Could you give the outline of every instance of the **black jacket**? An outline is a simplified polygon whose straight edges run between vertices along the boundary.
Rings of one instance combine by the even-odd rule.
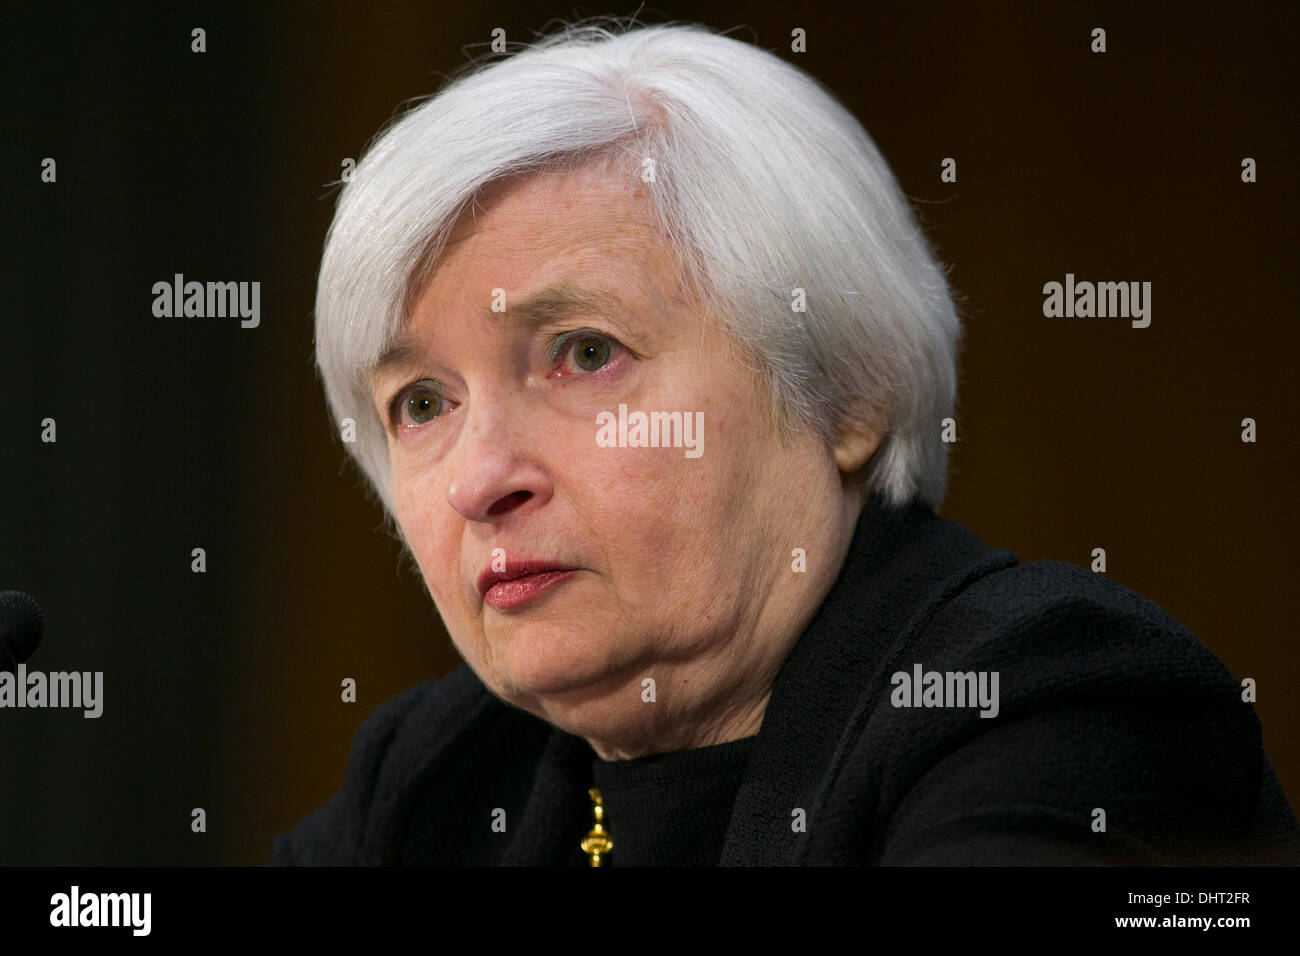
[[[1193,635],[1153,603],[1098,574],[1054,560],[1024,564],[920,504],[894,510],[872,500],[864,510],[840,576],[778,675],[732,814],[720,862],[725,865],[813,864],[1300,863],[1300,829],[1262,748],[1260,723],[1233,676]],[[272,845],[273,864],[582,864],[579,840],[590,827],[591,749],[587,743],[495,698],[464,664],[441,681],[426,682],[376,708],[356,736],[342,792]],[[971,706],[894,706],[909,697],[892,677],[919,664],[924,672],[998,672],[998,713],[988,718]],[[506,833],[490,826],[497,807],[506,810]]]

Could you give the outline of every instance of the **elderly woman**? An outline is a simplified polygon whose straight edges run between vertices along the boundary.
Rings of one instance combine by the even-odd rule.
[[[317,297],[317,355],[333,416],[414,559],[465,666],[381,705],[358,733],[343,792],[273,845],[273,862],[292,864],[711,864],[1153,862],[1287,859],[1297,843],[1297,822],[1262,751],[1259,721],[1223,664],[1165,612],[1105,578],[1061,562],[1023,564],[935,513],[945,490],[944,420],[953,412],[959,322],[946,282],[889,170],[861,125],[809,76],[765,51],[694,27],[666,26],[618,33],[584,25],[459,79],[394,124],[369,150],[342,193],[323,257]]]

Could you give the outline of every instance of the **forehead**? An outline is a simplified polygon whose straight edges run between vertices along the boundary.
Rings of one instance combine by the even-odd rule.
[[[571,170],[543,171],[497,181],[482,188],[450,230],[433,276],[452,267],[471,265],[469,258],[497,265],[532,264],[549,256],[591,249],[646,255],[657,240],[651,194],[639,180],[608,160]]]
[[[417,322],[420,314],[456,306],[458,302],[483,303],[499,289],[505,291],[507,311],[559,280],[615,289],[625,298],[644,298],[657,307],[681,301],[675,252],[658,227],[652,195],[640,178],[611,160],[600,160],[575,169],[534,172],[485,185],[456,221],[436,259],[417,279],[408,299],[408,320]]]

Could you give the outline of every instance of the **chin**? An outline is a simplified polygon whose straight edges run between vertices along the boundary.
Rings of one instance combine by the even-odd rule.
[[[570,734],[592,740],[601,740],[614,746],[639,741],[649,733],[662,714],[655,705],[641,702],[639,678],[623,677],[591,684],[573,691],[547,694],[541,697],[533,697],[523,709]]]
[[[564,696],[575,701],[623,692],[622,687],[640,684],[624,671],[620,673],[615,664],[610,631],[578,632],[574,627],[548,623],[512,628],[507,634],[489,634],[488,639],[499,682],[510,699]]]

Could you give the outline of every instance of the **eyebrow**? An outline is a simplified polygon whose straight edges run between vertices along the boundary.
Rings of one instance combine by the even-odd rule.
[[[620,298],[607,289],[593,286],[584,286],[568,280],[563,280],[552,284],[514,304],[507,301],[506,312],[492,312],[490,304],[483,307],[484,314],[490,318],[527,323],[534,325],[578,314],[609,313],[625,309],[625,305]],[[372,386],[380,376],[392,367],[413,362],[420,351],[417,340],[407,335],[400,335],[384,349],[370,367],[368,379]]]

